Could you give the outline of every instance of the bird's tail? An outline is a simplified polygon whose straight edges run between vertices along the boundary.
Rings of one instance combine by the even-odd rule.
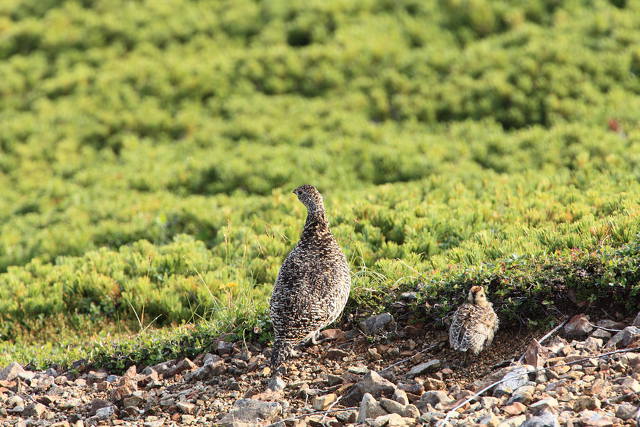
[[[292,344],[284,340],[276,339],[273,346],[271,357],[271,365],[272,375],[283,374],[284,372],[284,368],[283,364],[287,357],[290,353],[292,349]]]

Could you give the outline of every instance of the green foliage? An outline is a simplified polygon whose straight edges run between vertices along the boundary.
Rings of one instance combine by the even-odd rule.
[[[563,307],[568,288],[582,299],[637,298],[636,252],[632,243],[639,232],[640,157],[640,11],[637,3],[621,1],[519,1],[449,0],[441,2],[371,0],[251,1],[7,0],[0,4],[0,349],[3,361],[15,357],[40,363],[84,355],[115,368],[177,354],[183,348],[203,350],[214,335],[229,330],[268,339],[267,299],[281,261],[298,237],[305,212],[289,191],[300,183],[314,183],[324,192],[334,232],[353,266],[354,287],[350,309],[388,307],[398,291],[418,288],[431,307],[423,314],[438,318],[457,303],[470,283],[487,283],[506,322],[537,319]],[[152,326],[166,329],[141,333],[113,348],[111,340]],[[111,332],[97,336],[94,350],[78,346],[104,327]],[[39,353],[43,341],[54,341],[57,333],[65,339]]]

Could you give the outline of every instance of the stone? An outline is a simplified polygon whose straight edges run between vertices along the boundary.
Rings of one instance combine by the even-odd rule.
[[[612,335],[611,333],[603,329],[596,329],[590,336],[594,338],[605,340],[608,340]]]
[[[401,415],[404,413],[405,405],[400,404],[400,403],[390,399],[386,398],[381,398],[380,401],[381,406],[389,413],[393,413]]]
[[[367,423],[372,427],[411,427],[415,425],[415,420],[411,418],[405,418],[398,414],[391,414],[383,415],[376,417],[374,421]]]
[[[153,369],[155,371],[160,375],[164,375],[175,363],[175,360],[170,360],[168,361],[162,362],[157,364],[150,367],[145,368],[141,373],[145,375],[149,375]],[[109,381],[109,378],[107,378],[107,381]]]
[[[553,411],[557,410],[559,405],[557,400],[552,397],[547,397],[549,398],[542,399],[534,403],[529,405],[529,409],[535,414],[540,413],[546,411]]]
[[[632,321],[632,326],[639,327],[640,329],[640,313],[639,311],[635,318],[633,322]]]
[[[115,407],[113,406],[106,406],[108,407],[103,407],[97,410],[95,414],[92,418],[96,419],[97,420],[105,420],[109,418],[114,415],[115,411]]]
[[[285,386],[286,388],[286,383],[281,377],[276,375],[276,376],[272,377],[269,382],[267,388],[272,391],[279,391],[284,390]]]
[[[446,388],[446,384],[444,381],[429,377],[427,378],[426,378],[423,384],[425,390],[445,390]]]
[[[621,331],[615,334],[609,341],[605,347],[608,348],[624,348],[630,344],[637,339],[640,339],[640,327],[632,326],[628,326]]]
[[[365,393],[360,404],[358,416],[357,421],[359,423],[364,423],[367,418],[376,418],[383,415],[388,414],[370,393]]]
[[[593,329],[593,327],[587,316],[584,314],[576,314],[564,325],[563,329],[566,336],[570,338],[582,338],[588,335]]]
[[[35,418],[39,419],[44,418],[45,413],[47,408],[43,404],[39,403],[32,403],[27,406],[22,413],[22,416],[30,418]]]
[[[227,371],[227,366],[223,360],[217,356],[217,359],[213,359],[205,360],[205,364],[201,367],[194,370],[184,375],[185,381],[202,380],[209,379],[223,374]]]
[[[337,400],[337,395],[333,393],[320,396],[315,396],[312,400],[312,407],[316,410],[320,411],[322,410],[326,410],[331,404]]]
[[[372,316],[360,322],[360,326],[364,333],[368,335],[374,335],[379,333],[385,330],[389,330],[395,328],[395,322],[392,315],[389,313],[383,313],[378,315]]]
[[[522,423],[520,427],[559,427],[560,424],[556,415],[550,412],[546,411],[540,414],[530,418],[523,423]]]
[[[329,386],[333,386],[336,385],[341,384],[345,381],[344,380],[341,376],[332,374],[327,374],[326,380]]]
[[[513,394],[507,403],[509,404],[517,402],[528,404],[532,399],[532,397],[535,391],[535,387],[527,385],[520,387],[513,392]]]
[[[444,405],[453,402],[453,400],[446,392],[437,390],[439,391],[427,391],[423,393],[420,399],[416,405],[421,411],[421,412],[425,412],[427,405],[432,405],[430,406],[435,407],[438,405]]]
[[[11,381],[18,377],[19,374],[26,372],[21,365],[15,362],[12,362],[4,368],[5,369],[0,370],[0,380],[5,381]]]
[[[395,389],[392,398],[397,402],[403,405],[408,405],[409,403],[408,396],[407,398],[407,393],[403,390],[399,389]]]
[[[441,364],[440,360],[435,359],[413,366],[407,374],[408,377],[414,377],[439,368]]]
[[[577,398],[573,406],[573,410],[576,412],[580,412],[584,410],[591,410],[598,409],[602,406],[600,400],[594,397],[590,396],[582,396]]]
[[[616,409],[615,416],[625,421],[631,419],[635,416],[638,411],[638,407],[626,402],[619,405]]]
[[[478,424],[482,426],[493,427],[497,427],[500,423],[500,419],[494,415],[493,414],[489,414],[484,416],[478,420]]]
[[[194,413],[196,409],[196,405],[192,403],[186,402],[184,402],[180,401],[182,402],[177,402],[176,406],[180,412],[184,413],[185,414],[192,414]]]
[[[499,397],[509,395],[520,387],[527,385],[529,381],[528,376],[528,369],[523,366],[517,366],[506,373],[502,379],[502,382],[496,386],[493,392],[493,397]]]
[[[231,409],[220,421],[220,427],[235,427],[237,422],[244,423],[251,425],[255,425],[262,421],[272,421],[282,410],[282,404],[275,402],[268,402],[252,399],[243,398],[236,401]]]
[[[349,352],[340,349],[334,348],[332,348],[327,351],[325,355],[326,358],[332,360],[336,360],[338,361],[349,356]]]
[[[122,404],[124,408],[129,407],[136,407],[138,406],[145,401],[143,393],[139,391],[136,391],[130,395],[123,398],[122,400]]]
[[[523,404],[519,402],[515,402],[515,403],[505,406],[502,409],[505,413],[512,416],[521,414],[522,413],[526,410],[526,406]]]
[[[5,402],[6,407],[11,408],[13,408],[17,406],[23,406],[24,408],[24,400],[22,397],[18,395],[13,395],[15,396],[12,396],[8,399]]]
[[[321,331],[320,335],[321,339],[329,341],[334,340],[336,340],[341,341],[346,339],[345,333],[341,329],[337,329],[333,328],[335,329],[326,329],[322,331]]]
[[[368,393],[375,397],[378,397],[382,395],[391,396],[396,389],[395,385],[388,380],[382,377],[376,371],[369,371],[362,379],[362,380],[358,382],[357,387],[363,394]]]
[[[586,426],[593,427],[608,427],[614,425],[614,418],[610,416],[597,412],[589,410],[584,410],[579,415],[579,422]]]
[[[181,373],[185,371],[191,371],[196,369],[198,367],[190,359],[184,358],[167,370],[164,374],[164,378],[169,378]]]
[[[499,404],[502,401],[498,398],[497,398],[489,396],[485,396],[480,398],[480,402],[481,406],[485,409],[491,409]]]
[[[420,417],[420,412],[418,408],[414,405],[413,404],[409,404],[407,405],[406,405],[402,414],[401,415],[406,418],[416,418]]]
[[[112,402],[102,399],[94,399],[89,405],[89,409],[88,409],[90,417],[91,416],[96,415],[96,414],[99,409],[107,407],[112,406]]]
[[[229,355],[232,353],[233,349],[233,343],[227,342],[223,340],[218,340],[216,343],[215,350],[217,354],[222,355]]]
[[[360,375],[364,375],[368,373],[371,370],[365,366],[351,366],[347,368],[347,370],[348,372]]]
[[[505,420],[501,422],[498,426],[499,427],[520,427],[526,420],[526,416],[524,415],[520,415],[518,416],[512,417]]]

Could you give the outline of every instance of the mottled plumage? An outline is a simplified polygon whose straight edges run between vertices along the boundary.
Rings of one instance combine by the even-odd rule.
[[[270,314],[274,329],[275,339],[271,360],[272,371],[276,373],[295,345],[310,339],[314,342],[319,331],[337,319],[341,313],[348,299],[351,284],[350,271],[345,257],[333,235],[330,231],[321,194],[312,185],[303,185],[293,191],[307,208],[307,218],[299,242],[289,254],[282,265],[275,283],[270,303]]]
[[[493,309],[492,305],[486,298],[484,288],[480,286],[473,286],[469,292],[467,302],[460,306],[455,313],[449,331],[449,339],[451,347],[455,350],[476,355],[491,344],[498,328],[499,322],[498,318]]]

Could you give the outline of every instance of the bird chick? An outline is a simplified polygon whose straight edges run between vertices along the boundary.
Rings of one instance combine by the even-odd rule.
[[[460,351],[465,353],[465,366],[469,353],[477,355],[491,344],[499,325],[499,320],[493,309],[492,303],[487,300],[485,289],[481,286],[472,286],[468,294],[467,301],[458,308],[455,313],[449,331],[449,338],[450,346],[455,350]]]
[[[329,228],[322,196],[316,188],[310,185],[303,185],[292,191],[307,208],[307,218],[299,241],[283,262],[274,286],[270,302],[270,315],[274,329],[275,339],[271,359],[271,368],[274,375],[280,375],[283,371],[283,364],[295,346],[309,340],[315,343],[320,330],[337,319],[343,310],[349,295],[351,284],[350,270],[346,258]]]

